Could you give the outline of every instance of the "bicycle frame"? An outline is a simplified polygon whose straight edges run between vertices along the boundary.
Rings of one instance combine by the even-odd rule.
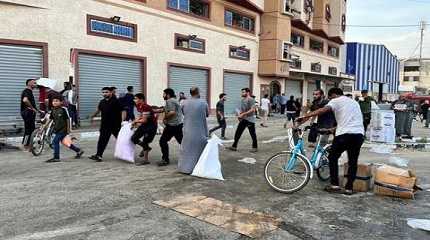
[[[310,159],[306,156],[306,152],[305,152],[303,136],[304,133],[301,129],[300,132],[298,140],[292,151],[292,156],[284,170],[287,171],[292,171],[294,168],[296,161],[298,155],[299,155],[305,159],[309,164],[311,168],[311,174],[310,178],[314,177],[313,176],[313,170],[317,168],[319,165],[320,159],[323,154],[324,154],[325,150],[321,145],[320,143],[321,141],[321,137],[317,138],[319,139]]]

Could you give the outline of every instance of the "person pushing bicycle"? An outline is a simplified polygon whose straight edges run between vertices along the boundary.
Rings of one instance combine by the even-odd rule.
[[[355,101],[343,95],[343,91],[339,88],[331,88],[328,92],[328,96],[330,100],[325,106],[315,111],[313,111],[298,118],[296,121],[302,124],[315,116],[319,116],[330,111],[334,113],[337,124],[336,132],[329,155],[330,179],[331,184],[326,187],[325,191],[332,193],[343,193],[349,195],[353,194],[353,184],[356,177],[358,159],[362,145],[364,141],[364,130],[363,119],[359,104]],[[344,151],[347,151],[348,155],[348,180],[344,190],[343,191],[339,184],[338,162],[339,158]]]

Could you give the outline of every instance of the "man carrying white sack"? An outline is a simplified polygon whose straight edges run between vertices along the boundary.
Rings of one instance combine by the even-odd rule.
[[[182,108],[184,119],[183,135],[181,154],[178,164],[178,170],[183,173],[187,174],[191,174],[201,155],[207,143],[208,133],[208,129],[206,119],[209,114],[208,105],[206,100],[200,99],[199,89],[196,86],[190,89],[191,98],[187,99],[182,102]]]

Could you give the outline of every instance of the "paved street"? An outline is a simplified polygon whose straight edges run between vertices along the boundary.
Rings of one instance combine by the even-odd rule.
[[[249,153],[250,144],[249,135],[245,132],[237,153],[221,150],[221,158],[225,182],[208,180],[188,176],[177,173],[175,169],[180,147],[172,141],[171,148],[173,163],[167,167],[156,167],[155,162],[161,158],[157,136],[151,154],[152,164],[140,167],[113,159],[113,140],[106,152],[103,163],[96,163],[86,158],[78,160],[73,159],[72,152],[62,149],[64,162],[48,164],[44,162],[51,154],[49,149],[40,157],[35,157],[21,151],[12,151],[0,152],[0,239],[12,240],[37,239],[184,239],[248,239],[247,237],[223,229],[159,206],[152,204],[154,200],[167,199],[186,194],[204,195],[246,208],[278,216],[285,222],[279,230],[264,235],[261,239],[400,239],[429,239],[430,234],[423,231],[412,229],[406,223],[406,218],[428,218],[430,214],[430,193],[427,189],[418,193],[415,200],[403,200],[377,196],[371,193],[361,193],[350,196],[328,194],[323,191],[324,184],[314,178],[302,191],[289,195],[274,192],[264,181],[263,168],[266,159],[278,151],[286,149],[287,144],[283,142],[262,143],[262,141],[286,135],[280,120],[275,124],[272,120],[270,128],[257,128],[260,145],[260,151],[256,154]],[[381,154],[373,153],[367,148],[362,150],[361,162],[385,163],[393,156],[407,159],[416,170],[421,185],[426,189],[430,188],[430,169],[428,152],[408,150],[397,151],[393,154]],[[95,150],[96,138],[88,138],[80,142],[88,157]],[[256,158],[256,165],[237,162],[244,157]],[[428,136],[430,130],[419,128],[420,134]],[[232,137],[234,129],[228,128],[228,137]]]

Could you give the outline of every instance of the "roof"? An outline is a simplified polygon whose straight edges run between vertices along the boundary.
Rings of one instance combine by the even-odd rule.
[[[384,44],[375,44],[369,43],[353,42],[346,42],[345,44],[347,45],[352,44],[367,45],[377,46],[381,46],[385,48],[390,54],[399,60],[400,59],[396,56],[398,55],[393,54]]]
[[[262,9],[255,4],[253,3],[249,0],[227,0],[227,1],[243,7],[255,12],[260,13],[260,14],[264,12],[263,9]]]

